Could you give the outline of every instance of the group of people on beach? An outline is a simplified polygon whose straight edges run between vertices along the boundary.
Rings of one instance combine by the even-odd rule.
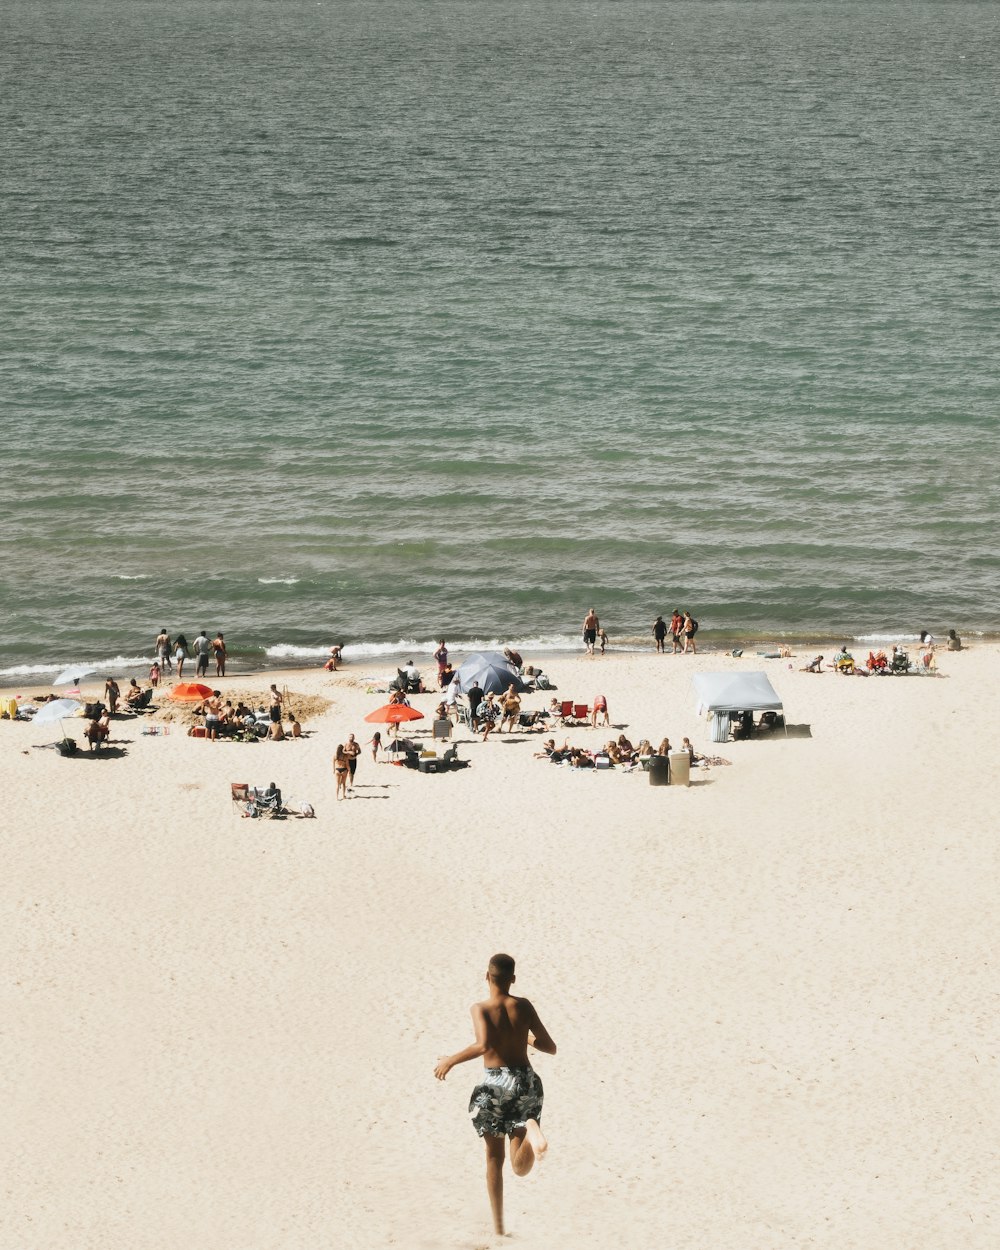
[[[172,639],[167,629],[163,627],[154,641],[154,660],[149,673],[151,684],[157,686],[163,676],[176,670],[177,682],[182,681],[185,662],[193,656],[196,662],[195,676],[207,676],[210,657],[214,657],[217,677],[224,677],[226,673],[227,647],[223,632],[219,631],[211,641],[203,628],[190,645],[182,632]]]
[[[655,652],[665,654],[668,632],[672,643],[672,653],[696,654],[697,650],[695,638],[700,625],[689,612],[675,608],[668,625],[662,615],[658,615],[652,625]]]
[[[937,668],[934,652],[937,644],[932,633],[922,629],[919,641],[918,662],[914,663],[905,648],[899,644],[893,645],[891,657],[884,649],[870,651],[864,664],[857,662],[846,641],[826,667],[842,675],[870,676],[875,675],[904,675],[912,673],[935,673]],[[818,653],[801,671],[814,674],[823,673],[825,656]],[[948,630],[947,648],[950,652],[962,650],[962,642],[955,630]]]

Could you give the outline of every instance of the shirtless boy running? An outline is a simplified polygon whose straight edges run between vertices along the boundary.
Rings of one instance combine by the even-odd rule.
[[[547,1143],[539,1124],[543,1098],[542,1083],[528,1061],[528,1046],[545,1053],[556,1054],[556,1047],[529,1000],[511,995],[510,988],[515,979],[515,960],[506,953],[492,956],[486,976],[490,997],[471,1008],[476,1043],[449,1057],[441,1058],[433,1074],[442,1081],[453,1066],[483,1056],[484,1076],[473,1092],[468,1110],[475,1130],[484,1140],[486,1151],[486,1178],[495,1231],[503,1235],[503,1167],[505,1156],[505,1136],[511,1136],[510,1156],[514,1175],[526,1175],[547,1150]]]

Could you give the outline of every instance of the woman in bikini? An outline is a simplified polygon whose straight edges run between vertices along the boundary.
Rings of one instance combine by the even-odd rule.
[[[335,777],[335,799],[346,798],[347,794],[346,788],[349,769],[348,761],[343,744],[337,746],[333,762]]]

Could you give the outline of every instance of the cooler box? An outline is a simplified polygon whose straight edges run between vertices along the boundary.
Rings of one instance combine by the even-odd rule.
[[[650,756],[648,768],[650,786],[665,786],[669,784],[670,768],[670,762],[667,756],[659,755]]]
[[[690,786],[690,754],[686,751],[671,751],[669,757],[669,785]]]
[[[423,773],[436,773],[442,770],[443,766],[442,762],[435,756],[421,756],[418,761],[418,769]]]

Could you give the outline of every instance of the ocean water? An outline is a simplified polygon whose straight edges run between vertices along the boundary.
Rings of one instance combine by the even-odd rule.
[[[140,661],[158,630],[223,629],[243,662],[285,662],[345,641],[360,655],[394,654],[430,640],[526,640],[539,651],[574,644],[586,609],[595,604],[615,643],[646,636],[655,613],[690,607],[711,639],[1000,631],[998,288],[1000,6],[993,3],[582,0],[567,2],[263,0],[7,0],[1,44],[0,353],[4,480],[0,498],[0,673],[26,673],[68,660]]]

